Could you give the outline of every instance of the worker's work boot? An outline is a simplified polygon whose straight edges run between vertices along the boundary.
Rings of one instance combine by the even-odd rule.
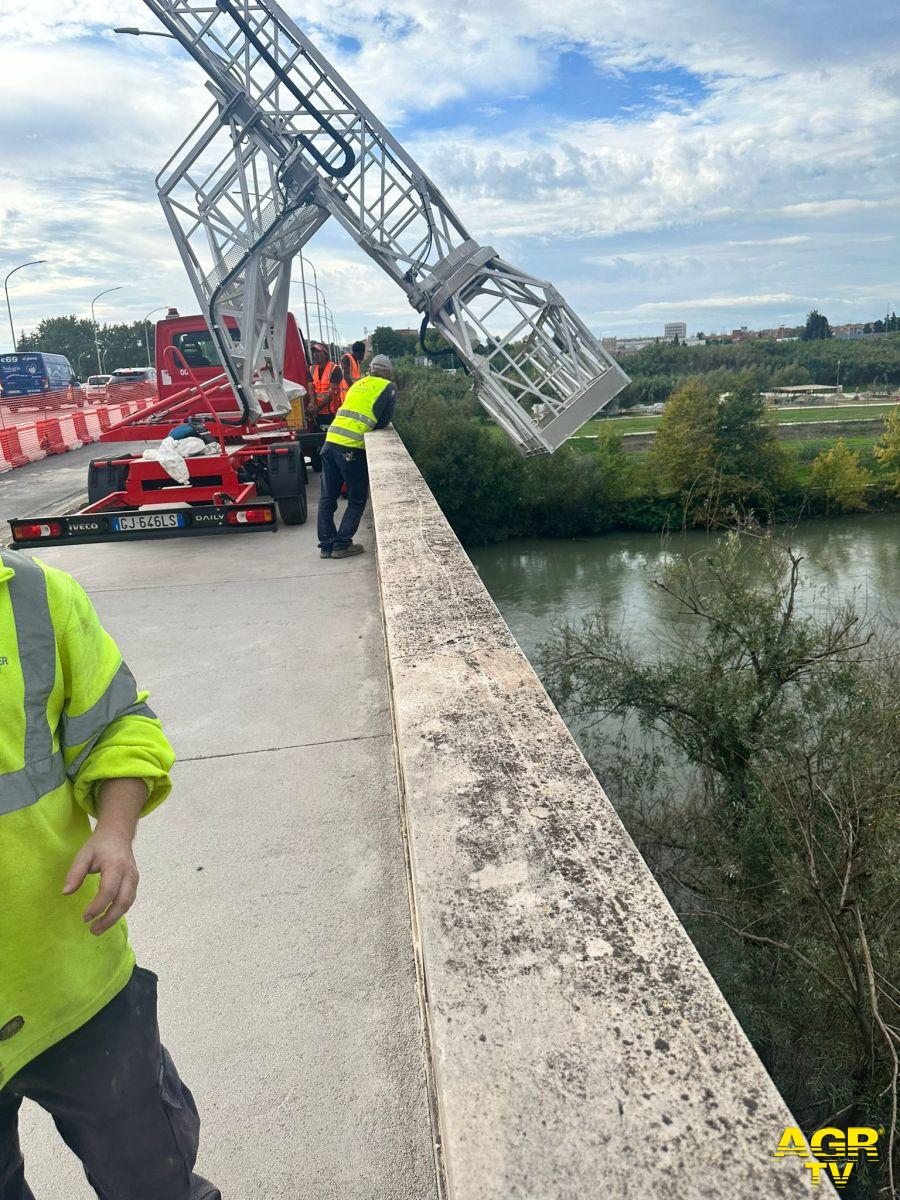
[[[351,543],[348,546],[333,550],[331,555],[332,559],[341,559],[364,553],[365,547],[359,544]]]
[[[320,558],[327,559],[332,557],[333,551],[331,547],[320,547]]]

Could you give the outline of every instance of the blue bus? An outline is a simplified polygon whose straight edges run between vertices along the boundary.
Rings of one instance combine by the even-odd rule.
[[[41,352],[17,352],[0,355],[0,399],[5,401],[52,392],[65,391],[79,386],[68,359],[64,355]]]

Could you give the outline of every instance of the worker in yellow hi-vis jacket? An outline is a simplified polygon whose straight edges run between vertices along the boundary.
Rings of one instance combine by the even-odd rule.
[[[397,390],[392,381],[393,367],[389,357],[380,353],[373,358],[367,375],[351,385],[328,430],[321,456],[321,487],[317,515],[318,544],[321,558],[342,559],[363,553],[364,547],[353,541],[368,501],[369,483],[364,436],[371,431],[384,428],[392,421],[397,399]],[[339,527],[335,526],[334,516],[343,484],[347,486],[347,507]]]
[[[200,1121],[194,1101],[160,1042],[156,1018],[156,976],[136,965],[123,916],[134,902],[139,878],[132,847],[137,821],[167,798],[174,755],[159,723],[83,590],[70,576],[12,551],[0,551],[0,1062],[0,1200],[31,1200],[16,1129],[21,1099],[29,1098],[50,1112],[62,1137],[83,1163],[89,1181],[101,1200],[221,1200],[218,1189],[194,1173]]]

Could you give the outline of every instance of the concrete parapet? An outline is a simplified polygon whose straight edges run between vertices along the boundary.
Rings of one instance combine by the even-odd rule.
[[[772,1157],[784,1127],[795,1123],[704,965],[482,584],[397,435],[386,430],[367,436],[380,580],[417,937],[444,1189],[450,1200],[621,1200],[792,1197],[809,1194],[810,1175],[798,1160]]]

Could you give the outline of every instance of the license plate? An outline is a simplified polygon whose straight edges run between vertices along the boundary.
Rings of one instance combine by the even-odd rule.
[[[115,532],[136,531],[142,531],[182,527],[186,523],[183,514],[177,513],[146,513],[113,518],[112,524]]]

